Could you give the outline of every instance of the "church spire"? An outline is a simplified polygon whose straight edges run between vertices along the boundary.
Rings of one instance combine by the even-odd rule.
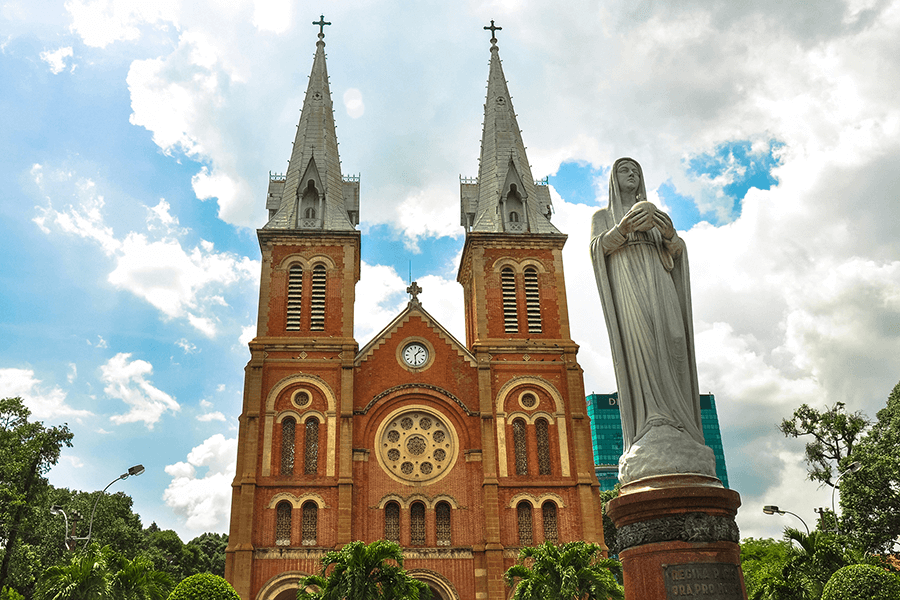
[[[319,21],[312,23],[320,28],[313,64],[287,171],[284,175],[270,176],[268,206],[270,218],[264,229],[353,230],[358,221],[358,178],[352,181],[345,181],[341,173],[331,96],[325,58],[324,25],[331,25],[321,16]]]
[[[478,178],[475,182],[465,179],[461,181],[462,224],[468,231],[522,233],[560,233],[548,220],[552,209],[548,187],[534,182],[499,56],[496,33],[502,27],[496,27],[492,19],[490,26],[483,28],[491,31],[490,61]]]

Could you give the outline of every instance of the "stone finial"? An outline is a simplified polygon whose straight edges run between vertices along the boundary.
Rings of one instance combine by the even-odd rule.
[[[422,292],[422,288],[418,285],[416,281],[414,281],[407,287],[406,292],[410,294],[411,296],[410,304],[415,305],[420,305],[420,301],[418,299],[418,294]]]

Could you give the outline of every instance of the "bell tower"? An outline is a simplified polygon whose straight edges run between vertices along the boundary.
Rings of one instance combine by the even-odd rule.
[[[559,538],[560,542],[575,539],[604,544],[598,485],[594,472],[582,372],[576,358],[578,347],[571,338],[561,249],[568,238],[551,223],[552,204],[547,182],[534,181],[502,68],[492,20],[489,72],[478,178],[461,180],[461,224],[467,231],[458,277],[464,291],[467,348],[475,355],[478,367],[479,410],[482,416],[482,444],[491,451],[484,461],[483,500],[486,523],[500,525],[486,528],[486,560],[488,573],[501,573],[511,557],[500,549],[537,543],[537,534],[521,524],[544,523],[544,540],[550,536],[546,524],[556,518],[556,508],[541,499],[553,494],[579,526],[574,538]],[[503,598],[502,581],[488,578],[489,598]]]
[[[320,18],[315,55],[287,172],[270,175],[267,202],[269,221],[257,231],[262,257],[257,334],[250,344],[251,358],[245,370],[245,385],[238,443],[237,474],[233,482],[232,515],[225,573],[243,599],[254,598],[261,584],[291,568],[271,550],[294,545],[321,545],[314,531],[328,531],[331,547],[352,541],[350,520],[352,491],[350,439],[353,395],[353,367],[358,345],[353,336],[355,285],[360,276],[359,177],[342,177],[324,49],[324,18]],[[303,529],[303,522],[315,524],[313,533]]]

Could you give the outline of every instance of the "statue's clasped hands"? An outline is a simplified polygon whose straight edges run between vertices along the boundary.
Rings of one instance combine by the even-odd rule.
[[[621,220],[617,226],[618,231],[623,235],[636,231],[648,231],[655,227],[659,230],[662,236],[666,239],[672,239],[676,233],[672,222],[668,215],[655,207],[655,205],[648,201],[641,201],[634,204],[629,211]]]

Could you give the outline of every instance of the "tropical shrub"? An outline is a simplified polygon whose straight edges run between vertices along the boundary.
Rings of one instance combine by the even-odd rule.
[[[178,584],[169,596],[167,600],[242,600],[234,589],[223,577],[207,573],[201,573],[187,577]]]
[[[895,600],[900,598],[900,578],[884,569],[871,565],[857,564],[844,567],[835,572],[825,586],[822,596],[822,600]]]

